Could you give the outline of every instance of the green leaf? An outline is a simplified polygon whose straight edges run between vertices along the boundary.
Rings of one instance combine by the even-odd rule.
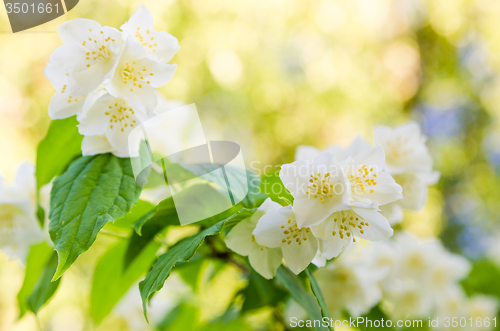
[[[20,314],[19,319],[30,309],[27,304],[27,300],[42,272],[48,260],[55,251],[43,241],[42,243],[32,246],[28,255],[26,263],[25,276],[23,284],[17,296]]]
[[[172,224],[180,225],[177,215],[173,199],[174,198],[170,197],[163,200],[155,207],[135,222],[132,225],[132,226],[138,235],[142,235],[142,228],[146,222],[153,223],[164,223],[165,225]],[[172,216],[176,220],[171,220]]]
[[[179,275],[186,284],[188,284],[195,292],[198,288],[200,279],[204,278],[203,277],[203,272],[206,268],[210,260],[206,259],[203,255],[198,252],[193,258],[191,258],[189,262],[179,263],[176,266],[176,270]]]
[[[142,188],[136,184],[131,166],[130,159],[116,157],[110,154],[102,154],[98,155],[82,157],[74,161],[66,172],[55,180],[51,194],[51,207],[49,216],[50,220],[49,232],[58,254],[59,260],[54,280],[58,279],[76,260],[78,256],[88,250],[95,240],[98,233],[106,223],[117,220],[125,215],[134,205],[138,201]]]
[[[251,269],[248,286],[241,292],[245,297],[242,308],[242,311],[246,311],[261,308],[265,306],[274,306],[285,297],[287,293],[276,286],[274,281],[266,279],[252,269]]]
[[[115,228],[125,229],[129,230],[133,230],[133,224],[139,220],[151,211],[155,206],[151,203],[143,200],[139,200],[125,216],[119,219],[113,223],[108,223],[107,227],[108,226]]]
[[[177,330],[190,331],[203,330],[203,328],[200,328],[200,312],[198,308],[193,305],[186,303],[182,303],[168,314],[165,318],[156,328],[160,331],[166,331]]]
[[[260,186],[260,191],[264,194],[270,197],[272,200],[281,204],[285,204],[285,201],[280,198],[284,198],[292,203],[294,199],[293,197],[283,184],[279,176],[279,170],[274,173],[263,177],[262,178]]]
[[[314,296],[307,292],[301,282],[297,276],[287,268],[283,266],[280,266],[277,271],[276,276],[278,280],[290,293],[294,301],[295,301],[306,311],[308,315],[311,320],[321,320],[323,316],[322,315],[321,309],[317,301]],[[317,330],[329,330],[328,328],[324,327],[318,327]]]
[[[166,227],[172,225],[180,225],[173,198],[171,197],[160,202],[156,207],[146,214],[132,225],[137,234],[133,234],[126,256],[126,266],[131,262],[150,241]],[[216,195],[220,194],[208,184],[200,184],[183,190],[176,194],[181,195],[191,196],[189,201],[191,205],[201,209],[208,210],[212,208],[217,208],[214,210],[220,210],[216,205],[221,201]],[[198,225],[208,227],[232,215],[242,207],[238,205],[230,209],[196,223]],[[205,194],[200,194],[202,185]]]
[[[135,230],[130,239],[125,258],[124,266],[127,268],[156,235],[162,231],[167,225],[179,225],[179,221],[175,209],[172,198],[167,198],[159,203],[159,204],[132,224],[132,226]]]
[[[228,221],[242,220],[251,216],[256,210],[243,209],[226,219],[219,222],[199,233],[183,240],[174,246],[162,255],[158,259],[151,270],[143,281],[139,284],[143,305],[144,314],[147,321],[147,303],[151,296],[162,288],[164,283],[177,263],[182,262],[186,262],[191,259],[206,237],[218,234]]]
[[[500,282],[497,280],[500,279],[500,270],[497,266],[490,262],[482,260],[475,262],[471,271],[468,277],[461,282],[463,286],[468,295],[471,295],[477,293],[493,295],[500,299]]]
[[[61,280],[59,279],[53,282],[51,280],[56,270],[57,264],[57,254],[53,251],[49,259],[43,269],[31,293],[27,299],[27,305],[32,312],[36,314],[43,305],[50,299],[57,289]]]
[[[37,205],[37,213],[36,211],[37,218],[42,229],[43,227],[44,229],[45,219],[45,211],[38,203]]]
[[[316,298],[319,306],[321,310],[321,313],[322,317],[326,317],[330,320],[330,313],[328,309],[322,292],[311,270],[311,267],[307,267],[305,271],[310,281],[311,290]],[[329,327],[330,330],[333,330],[333,327]]]
[[[100,260],[97,265],[94,273],[90,297],[90,315],[96,324],[101,323],[104,318],[110,313],[115,305],[138,279],[147,272],[154,262],[159,245],[155,242],[151,242],[134,261],[129,268],[125,268],[124,260],[128,245],[128,241],[121,241],[107,252]]]
[[[67,167],[70,162],[81,154],[81,144],[83,137],[78,132],[76,116],[65,119],[52,121],[46,136],[39,144],[37,150],[36,171],[37,189],[48,183],[56,176],[60,175]]]

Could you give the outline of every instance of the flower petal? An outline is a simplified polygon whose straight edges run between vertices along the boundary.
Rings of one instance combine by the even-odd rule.
[[[95,21],[90,19],[81,18],[77,18],[72,20],[66,21],[61,24],[58,29],[59,34],[62,40],[65,45],[71,45],[80,46],[83,41],[87,41],[89,37],[90,38],[94,39],[96,32],[100,31],[101,27],[99,23]]]
[[[55,92],[51,99],[48,107],[48,111],[49,117],[53,120],[58,119],[62,119],[70,117],[80,113],[84,104],[85,97],[75,98],[69,99],[67,94]]]
[[[387,218],[391,226],[399,223],[403,220],[404,216],[402,207],[399,204],[399,202],[394,202],[380,206],[380,211],[383,216]]]
[[[261,217],[266,214],[277,210],[283,206],[276,202],[274,202],[271,198],[267,198],[258,208],[255,212],[250,218],[251,222],[255,225],[256,225]]]
[[[149,73],[154,73],[148,77],[143,80],[149,81],[152,87],[157,88],[162,86],[172,79],[174,74],[176,70],[176,64],[168,64],[157,62],[147,58],[137,61],[139,66],[144,66]]]
[[[257,247],[254,246],[251,253],[249,255],[249,262],[253,269],[266,279],[270,279],[274,277],[276,273],[278,267],[281,265],[283,257],[282,253],[281,248],[277,248]]]
[[[428,191],[428,187],[426,182],[422,178],[416,174],[412,173],[406,173],[394,176],[396,181],[401,185],[403,192],[403,198],[398,202],[400,206],[406,209],[418,211],[424,208],[427,200]]]
[[[361,153],[353,157],[350,164],[352,169],[348,169],[347,173],[350,174],[356,171],[358,166],[366,165],[369,168],[375,169],[375,174],[383,170],[385,163],[385,154],[382,147],[379,143],[376,147],[372,148]]]
[[[96,135],[105,134],[108,124],[108,120],[105,113],[108,108],[116,99],[104,91],[100,91],[91,94],[88,98],[87,103],[86,101],[82,113],[78,117],[79,125],[78,125],[80,134],[93,136]]]
[[[349,157],[353,157],[369,150],[372,148],[369,142],[362,137],[361,135],[357,135],[348,147],[343,151],[337,153],[336,155],[339,160],[341,160],[345,159]]]
[[[130,140],[128,138],[130,133],[134,128],[130,126],[120,128],[116,127],[111,128],[111,127],[106,125],[106,137],[111,145],[118,153],[114,155],[125,157],[137,157],[139,152],[140,144],[140,139],[128,141]],[[134,143],[134,146],[129,146],[130,141]]]
[[[126,24],[130,28],[132,32],[136,32],[135,31],[137,27],[141,27],[145,29],[153,29],[153,18],[149,10],[145,5],[141,4],[137,10],[131,15],[129,19],[121,28],[122,30],[126,30]]]
[[[245,219],[233,227],[224,240],[228,248],[239,254],[243,256],[248,256],[252,251],[256,247],[260,249],[260,246],[253,239],[252,233],[255,229],[255,225],[249,219]]]
[[[165,62],[169,62],[179,50],[180,48],[178,41],[178,39],[165,31],[156,31],[152,33],[154,37],[157,44],[155,51],[153,54],[157,56],[160,61]]]
[[[372,201],[376,201],[378,204],[382,205],[393,202],[399,200],[403,198],[402,189],[400,185],[396,183],[396,182],[392,176],[385,172],[379,172],[376,180],[377,184],[373,186],[369,186],[364,193],[358,192],[352,194],[362,199],[368,199]]]
[[[341,239],[338,237],[336,237],[332,240],[326,241],[322,241],[321,248],[322,255],[325,259],[329,260],[335,257],[336,257],[350,245],[352,241],[349,239],[343,238],[345,239]]]
[[[284,224],[287,224],[289,219],[295,219],[295,216],[292,210],[292,206],[286,206],[269,213],[265,214],[258,222],[256,227],[253,233],[255,236],[257,243],[263,246],[270,247],[278,247],[282,245],[283,229],[280,227]]]
[[[290,244],[282,245],[282,250],[284,259],[288,267],[296,274],[298,274],[304,270],[312,261],[315,257],[318,249],[318,242],[316,238],[315,238],[310,231],[306,236],[307,240],[302,240],[301,245],[294,241]]]
[[[101,83],[103,82],[104,78],[111,68],[107,63],[99,62],[85,69],[85,70],[73,72],[70,77],[69,85],[71,89],[76,95],[80,95],[87,94],[93,91],[98,88]]]
[[[128,22],[120,27],[136,40],[135,41],[140,44],[151,54],[163,62],[169,62],[178,50],[179,50],[178,39],[164,31],[154,31],[153,18],[146,6],[141,5],[137,10],[130,18]]]
[[[290,192],[293,197],[296,198],[307,191],[307,187],[309,179],[308,161],[297,161],[290,164],[283,164],[279,173],[280,178],[284,185]]]
[[[85,50],[77,46],[69,45],[67,46],[61,46],[57,48],[51,55],[49,59],[49,63],[58,67],[63,71],[66,77],[64,82],[66,83],[68,79],[66,74],[71,70],[82,70],[86,69],[86,65],[84,61],[85,57]],[[52,81],[51,77],[47,76],[47,72],[45,72],[46,75],[53,84],[55,88],[56,87]]]
[[[311,227],[319,224],[329,217],[333,212],[338,211],[345,210],[350,208],[348,199],[344,199],[340,201],[333,199],[326,199],[324,204],[322,204],[316,199],[306,196],[297,198],[294,201],[294,210],[299,227]]]
[[[373,129],[374,142],[381,144],[383,146],[392,138],[392,134],[393,132],[392,128],[385,126],[376,126]]]
[[[296,149],[295,156],[295,160],[298,161],[306,161],[310,160],[310,161],[314,160],[315,157],[321,153],[322,152],[318,149],[312,146],[303,145],[299,145]]]
[[[111,146],[104,136],[99,136],[99,138],[96,136],[85,136],[83,139],[81,149],[82,147],[82,152],[83,156],[86,156],[106,153],[110,152],[114,153],[115,151]]]
[[[367,240],[376,241],[386,240],[392,236],[394,232],[390,225],[389,221],[381,214],[377,211],[372,209],[362,208],[353,208],[353,211],[363,219],[365,223],[369,222],[369,226],[362,227],[364,232],[365,233],[361,233],[358,227],[353,228],[353,231],[357,236]]]

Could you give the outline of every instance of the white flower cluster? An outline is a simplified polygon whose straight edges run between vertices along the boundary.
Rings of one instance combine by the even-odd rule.
[[[374,241],[389,239],[393,233],[389,220],[396,221],[394,215],[386,211],[399,208],[420,209],[425,203],[427,195],[427,186],[437,181],[439,174],[432,170],[432,160],[417,123],[408,123],[393,130],[386,127],[375,127],[376,147],[372,146],[362,138],[358,136],[347,149],[337,145],[331,146],[323,151],[307,146],[300,146],[297,151],[295,163],[283,165],[280,172],[282,182],[294,198],[293,205],[284,207],[268,199],[251,218],[240,223],[227,235],[226,242],[229,248],[240,254],[248,257],[253,268],[266,278],[272,278],[283,259],[290,269],[298,274],[312,262],[323,267],[328,259],[335,257],[358,238]]]
[[[44,73],[56,90],[49,105],[49,116],[53,119],[61,119],[76,115],[79,122],[79,132],[85,136],[82,145],[82,154],[87,155],[110,152],[120,157],[137,156],[139,149],[139,141],[133,146],[128,147],[128,133],[139,123],[153,116],[157,109],[159,96],[156,89],[164,85],[172,78],[176,68],[176,64],[167,64],[179,49],[178,40],[167,32],[154,30],[152,15],[145,6],[141,5],[125,24],[121,26],[121,31],[107,26],[102,27],[97,21],[80,18],[65,22],[58,29],[64,45],[56,49],[50,58]]]
[[[28,163],[23,163],[18,169],[14,182],[8,185],[5,184],[2,176],[0,174],[0,249],[10,257],[16,259],[21,262],[24,262],[31,245],[47,238],[48,234],[43,231],[37,218],[35,171],[34,166]],[[45,189],[41,193],[46,193]]]
[[[425,143],[426,139],[417,123],[409,122],[393,129],[385,126],[376,126],[373,131],[374,140],[376,144],[380,144],[385,152],[385,169],[403,189],[403,199],[384,205],[380,207],[382,213],[390,222],[392,226],[403,220],[403,209],[418,211],[422,209],[426,204],[428,192],[428,186],[436,183],[440,176],[439,172],[433,170],[433,160]],[[345,151],[340,145],[329,146],[324,150],[336,153],[340,153],[345,157],[354,153],[358,153],[370,149],[370,144],[358,136],[352,145]],[[313,146],[298,146],[296,153],[296,160],[306,160],[314,158],[322,152]]]
[[[393,320],[409,318],[427,318],[432,316],[441,318],[457,316],[476,319],[478,317],[495,317],[498,309],[498,300],[488,296],[478,295],[468,298],[460,284],[470,271],[470,264],[467,259],[459,255],[448,252],[438,239],[423,240],[404,232],[395,236],[392,240],[378,243],[369,243],[352,247],[325,268],[318,269],[315,275],[322,289],[330,311],[338,315],[344,307],[353,316],[359,316],[369,312],[371,308],[380,302],[383,309]]]

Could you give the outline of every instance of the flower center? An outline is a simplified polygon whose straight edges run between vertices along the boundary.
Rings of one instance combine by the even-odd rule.
[[[100,30],[100,37],[97,37],[94,39],[90,37],[82,42],[82,46],[86,46],[89,50],[89,52],[86,52],[87,68],[94,64],[98,61],[105,61],[111,58],[112,54],[110,50],[110,46],[116,41],[109,36],[105,38],[103,37],[104,32]],[[92,33],[92,28],[88,30]]]
[[[109,118],[110,125],[110,129],[119,129],[123,132],[128,126],[133,127],[136,122],[135,112],[126,102],[122,100],[118,100],[118,101],[108,107],[109,109],[105,113]]]
[[[132,62],[132,66],[129,62],[122,68],[122,74],[123,83],[127,85],[131,81],[133,85],[139,88],[143,88],[141,82],[146,82],[148,85],[151,82],[145,80],[144,75],[148,75],[148,69],[144,66],[140,69],[135,68],[136,62]],[[149,73],[150,76],[153,76],[153,73]],[[133,87],[129,90],[133,92]]]
[[[364,234],[364,230],[363,227],[368,227],[369,223],[364,221],[364,220],[350,211],[342,211],[337,213],[338,217],[334,218],[335,225],[334,226],[334,230],[332,231],[332,235],[335,236],[338,234],[341,239],[344,239],[344,235],[350,238],[352,234],[353,242],[357,242],[354,236],[353,228],[359,228],[361,234]]]
[[[327,173],[324,175],[318,172],[317,175],[310,175],[308,190],[306,193],[310,199],[311,195],[315,198],[319,198],[321,204],[324,204],[326,198],[332,198],[334,190],[333,191],[334,186],[329,182],[330,178],[330,173]]]
[[[300,245],[302,244],[302,241],[307,241],[307,237],[306,234],[310,232],[310,228],[298,228],[296,221],[292,226],[292,221],[293,220],[289,219],[286,224],[281,225],[281,229],[283,229],[283,236],[282,243],[288,243],[286,244],[290,245],[293,243]]]
[[[357,171],[355,175],[350,175],[349,178],[351,185],[351,190],[354,193],[366,193],[367,187],[378,185],[375,179],[377,175],[373,168],[368,169],[366,165],[362,165]],[[374,193],[374,189],[370,189],[369,193]]]
[[[409,143],[409,139],[398,136],[393,140],[387,142],[386,151],[386,159],[387,163],[392,164],[397,164],[404,161],[406,157],[407,159],[408,154],[413,153],[413,147]]]
[[[136,41],[137,41],[151,53],[155,53],[156,51],[157,43],[154,42],[154,37],[149,35],[151,30],[147,29],[145,30],[145,34],[141,34],[141,28],[137,26],[137,30],[135,35]]]
[[[0,206],[0,222],[2,230],[11,229],[15,227],[15,221],[16,217],[19,213],[23,213],[19,206],[12,204],[3,204],[1,205]]]

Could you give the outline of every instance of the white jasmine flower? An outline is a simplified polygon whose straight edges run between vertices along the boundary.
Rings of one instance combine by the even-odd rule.
[[[77,118],[79,122],[79,132],[85,136],[82,145],[82,149],[83,155],[92,155],[100,153],[111,152],[119,157],[133,157],[139,155],[139,151],[140,141],[135,142],[134,146],[129,147],[129,134],[132,129],[148,118],[146,114],[136,110],[126,101],[122,99],[114,97],[105,91],[101,90],[92,93],[85,104],[83,111]]]
[[[386,167],[387,171],[394,175],[409,172],[426,172],[432,170],[432,158],[425,143],[426,137],[422,135],[419,125],[415,122],[409,122],[393,129],[385,126],[376,126],[374,129],[374,137],[375,143],[381,144],[385,151],[386,155]]]
[[[371,148],[361,137],[357,137],[350,147],[341,152],[342,156],[346,156],[347,160],[341,162],[342,171],[336,169],[338,163],[330,161],[335,172],[347,175],[349,183],[347,189],[350,201],[349,205],[376,208],[381,205],[396,201],[403,197],[401,188],[387,172],[383,171],[385,164],[385,159],[384,152],[381,146]],[[288,173],[300,175],[299,171],[307,167],[307,161],[297,161],[289,165],[283,165],[280,176],[285,186],[289,190],[296,200],[294,203],[300,224],[301,215],[302,199],[297,202],[297,198],[303,190],[303,179],[287,176]],[[326,218],[323,214],[330,214],[336,210],[343,210],[348,209],[345,204],[335,209],[330,208],[326,213],[322,214],[323,218],[316,222],[317,224]],[[308,179],[312,186],[312,190],[316,192],[317,190],[315,185],[319,185],[313,177]],[[325,200],[324,195],[319,195],[319,202],[323,204]],[[321,217],[316,216],[305,215],[314,220]],[[338,185],[335,184],[340,192],[342,185],[340,180]],[[323,167],[325,167],[325,157],[323,157]],[[332,184],[329,184],[331,189],[333,189]],[[353,155],[358,151],[362,152]]]
[[[227,247],[239,254],[243,256],[248,256],[251,267],[265,278],[269,279],[273,278],[276,273],[277,268],[281,265],[283,256],[280,248],[271,248],[258,244],[254,234],[252,234],[255,229],[260,218],[267,214],[280,209],[282,206],[268,198],[264,202],[251,217],[240,222],[229,232],[225,239]]]
[[[398,203],[402,208],[417,211],[422,209],[426,205],[428,194],[428,186],[437,183],[439,176],[439,172],[425,172],[421,173],[409,172],[394,175],[394,178],[398,184],[402,187],[404,193],[402,199]]]
[[[340,314],[343,308],[347,309],[352,316],[357,317],[367,312],[381,300],[382,296],[382,292],[379,283],[386,274],[385,269],[381,268],[373,268],[363,261],[358,261],[354,255],[357,253],[352,249],[348,249],[343,255],[325,267],[319,269],[315,272],[315,276],[321,288],[325,298],[326,303],[331,313],[335,316]]]
[[[333,154],[326,152],[317,156],[313,162],[307,161],[297,161],[290,164],[283,164],[279,175],[284,185],[290,192],[294,199],[294,211],[298,222],[299,228],[308,227],[319,224],[334,212],[340,210],[345,210],[350,208],[350,197],[349,186],[346,175]]]
[[[401,207],[405,209],[418,211],[422,209],[426,204],[428,193],[428,186],[434,184],[438,181],[440,176],[439,172],[431,170],[433,161],[428,149],[425,144],[426,138],[421,132],[419,125],[414,122],[409,122],[393,129],[385,126],[378,126],[374,128],[374,136],[375,142],[381,144],[385,151],[386,155],[386,169],[402,187],[403,191],[403,198],[399,201],[391,206],[382,209],[382,212],[389,220],[393,224],[399,223],[403,217]]]
[[[380,145],[362,152],[344,161],[341,166],[337,163],[334,155],[328,152],[322,153],[311,163],[307,161],[297,161],[289,165],[283,165],[280,175],[284,185],[294,197],[294,208],[299,226],[309,226],[316,236],[325,242],[320,242],[320,254],[323,258],[330,259],[338,255],[346,247],[358,237],[374,241],[389,239],[394,234],[387,219],[378,212],[378,205],[392,202],[401,198],[401,188],[388,173],[381,171],[384,167],[384,153]],[[304,195],[304,185],[307,189]],[[364,144],[357,143],[352,146]]]
[[[178,41],[175,37],[164,31],[154,31],[153,18],[149,10],[145,5],[141,5],[137,10],[121,28],[124,32],[131,36],[134,40],[136,42],[142,46],[151,54],[157,58],[162,62],[169,62],[179,49]]]
[[[451,284],[457,284],[468,275],[471,269],[471,263],[463,256],[446,251],[442,245],[436,245],[436,250],[432,253],[435,258],[430,260],[431,265],[428,267],[427,276],[424,281],[432,292],[437,293],[443,288]]]
[[[398,252],[397,258],[394,267],[394,275],[398,278],[410,278],[423,283],[428,280],[431,268],[434,264],[434,260],[444,256],[440,254],[443,250],[440,242],[436,240],[422,240],[407,232],[400,232],[392,241],[395,251]],[[389,280],[386,286],[390,286],[395,283]],[[441,259],[435,263],[441,263]]]
[[[346,160],[342,165],[343,170],[346,174],[350,183],[347,188],[351,200],[349,209],[330,211],[330,215],[319,224],[312,226],[312,230],[315,236],[325,241],[321,244],[323,257],[330,259],[336,256],[352,242],[356,242],[356,237],[374,241],[386,240],[392,236],[393,231],[388,220],[378,212],[378,204],[384,204],[392,202],[401,198],[401,188],[390,175],[383,171],[384,163],[384,154],[381,147],[377,146]]]
[[[320,150],[312,146],[303,145],[299,145],[296,150],[295,157],[295,161],[302,161],[313,160],[320,154],[324,152],[330,152],[336,155],[337,160],[342,160],[346,159],[350,156],[352,157],[363,152],[372,148],[369,142],[365,140],[362,136],[358,135],[354,139],[348,147],[344,147],[340,145],[332,145],[322,150]]]
[[[377,201],[379,205],[383,205],[398,200],[402,198],[401,189],[387,172],[383,171],[385,166],[385,154],[382,146],[371,147],[369,143],[360,136],[357,136],[347,148],[337,145],[332,145],[323,151],[333,153],[338,160],[347,160],[341,162],[343,170],[349,177],[352,199],[367,204]],[[316,148],[309,146],[298,146],[295,158],[300,161],[306,161],[318,156],[321,152]],[[377,183],[380,186],[376,187]]]
[[[473,324],[471,329],[471,331],[480,330],[490,330],[495,327],[495,323],[492,321],[497,315],[499,307],[499,302],[496,297],[485,295],[477,294],[470,297],[469,312],[468,316],[474,321],[479,320],[483,321],[481,326]],[[490,323],[489,327],[484,323],[487,318],[489,319]]]
[[[443,246],[441,242],[436,239],[421,240],[410,234],[405,232],[399,234],[390,242],[393,249],[393,257],[387,260],[388,254],[374,248],[374,255],[380,252],[384,255],[380,258],[391,262],[387,264],[391,269],[387,277],[382,283],[385,299],[388,307],[393,307],[386,312],[394,318],[401,318],[406,316],[415,317],[428,317],[435,308],[450,310],[452,302],[443,299],[451,294],[456,300],[458,293],[452,289],[459,286],[459,281],[468,275],[470,268],[470,263],[462,256],[448,252]]]
[[[448,286],[444,291],[441,291],[442,296],[437,299],[437,309],[436,316],[441,321],[448,317],[451,318],[456,317],[457,321],[464,317],[467,322],[466,325],[467,330],[490,330],[494,328],[495,324],[493,320],[497,315],[498,309],[498,300],[496,297],[478,294],[474,295],[469,299],[460,286]],[[457,329],[451,325],[447,329],[442,321],[439,325],[438,330],[450,330]],[[489,320],[489,325],[484,324],[486,320]]]
[[[82,146],[82,155],[91,155],[109,153],[119,156],[131,155],[130,152],[128,154],[121,150],[114,149],[105,135],[89,136],[83,137]],[[170,195],[170,190],[166,185],[161,185],[153,189],[145,189],[141,192],[145,194],[145,200],[156,204],[162,200],[168,198]],[[159,93],[158,106],[149,114],[148,118],[172,109],[185,105],[184,102],[177,100],[167,100]],[[155,140],[165,139],[164,137],[148,134],[148,141]],[[136,123],[132,122],[129,126],[125,127],[123,132],[125,132],[125,128],[133,128],[140,122],[136,120]],[[103,90],[98,93],[91,93],[92,100],[94,100],[96,95],[104,93]],[[189,130],[188,123],[183,123],[178,124],[186,126],[186,134]],[[123,125],[128,124],[123,122],[126,119],[130,119],[130,114],[129,117],[121,120]],[[134,151],[137,151],[138,145],[134,144]],[[139,113],[139,118],[144,118],[143,114]],[[118,116],[116,117],[113,123],[117,123]],[[88,106],[94,101],[89,101]],[[156,130],[151,133],[158,133]],[[140,197],[144,200],[142,196]]]
[[[450,330],[457,329],[451,326],[445,327],[444,319],[448,317],[450,320],[454,317],[456,317],[458,321],[462,316],[467,318],[470,308],[470,303],[464,291],[461,286],[457,284],[458,285],[451,285],[445,288],[441,289],[440,294],[437,298],[437,303],[435,316],[440,320],[439,327],[436,329],[443,330]]]
[[[6,186],[3,179],[0,175],[0,249],[9,256],[18,260],[24,262],[31,245],[43,240],[45,236],[41,228],[36,215],[36,189],[34,165],[27,163],[23,163],[18,170],[14,182]]]
[[[348,177],[350,184],[350,191],[351,199],[356,202],[367,205],[372,205],[375,203],[382,205],[399,200],[403,197],[401,186],[397,184],[390,174],[384,171],[385,159],[384,151],[380,145],[375,146],[377,147],[362,152],[347,160],[342,165],[345,172]]]
[[[265,214],[258,222],[253,234],[258,244],[271,248],[281,248],[284,259],[287,265],[294,273],[298,274],[308,266],[314,258],[318,249],[318,242],[308,227],[303,227],[299,226],[292,206],[286,206]]]
[[[380,211],[380,212],[389,222],[391,226],[393,226],[403,221],[404,217],[403,209],[400,205],[398,201],[390,203],[380,206],[379,205]],[[403,193],[403,200],[405,196]]]
[[[388,289],[384,288],[384,298],[388,304],[392,309],[385,312],[393,319],[401,319],[409,317],[422,318],[429,317],[434,306],[433,305],[432,297],[429,292],[422,289],[422,285],[410,279],[397,279],[399,280]]]
[[[48,63],[45,69],[44,73],[56,90],[50,101],[48,109],[48,114],[51,119],[63,119],[78,114],[82,108],[87,95],[86,94],[80,95],[76,95],[68,88],[69,82],[69,72],[64,70],[63,68],[52,63]]]
[[[176,64],[167,64],[158,62],[149,57],[149,53],[140,45],[136,43],[130,37],[125,40],[124,47],[112,71],[110,82],[105,85],[111,95],[125,100],[136,109],[145,113],[154,109],[157,105],[158,100],[157,93],[155,89],[161,87],[172,78],[176,68]]]
[[[123,41],[121,33],[117,30],[108,26],[102,27],[98,22],[88,19],[78,18],[65,22],[60,25],[58,30],[64,45],[56,49],[50,58],[50,62],[64,69],[69,75],[68,89],[75,93],[74,98],[88,93],[96,89],[105,79],[112,68],[118,55],[122,49]]]
[[[386,218],[381,215],[376,209],[352,207],[352,209],[343,211],[335,212],[323,222],[311,228],[314,235],[323,241],[320,247],[321,255],[328,260],[339,255],[343,250],[351,244],[351,242],[356,242],[356,237],[372,241],[380,241],[388,239],[393,235],[393,230]]]

